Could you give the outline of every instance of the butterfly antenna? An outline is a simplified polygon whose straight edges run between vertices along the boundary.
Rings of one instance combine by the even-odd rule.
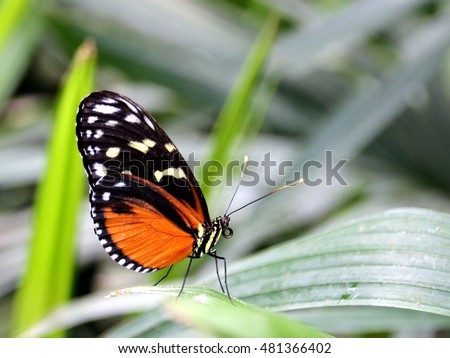
[[[234,213],[241,210],[242,209],[265,198],[269,196],[285,189],[289,187],[293,187],[298,185],[304,182],[303,178],[300,179],[273,190],[270,192],[254,200],[235,210],[229,213],[227,216],[231,216]]]
[[[248,157],[249,156],[245,155],[243,164],[242,164],[241,168],[241,172],[239,181],[237,186],[234,192],[227,208],[225,212],[224,217],[230,216],[227,214],[235,197],[242,182],[243,177],[245,173],[245,170],[247,166],[248,161]]]

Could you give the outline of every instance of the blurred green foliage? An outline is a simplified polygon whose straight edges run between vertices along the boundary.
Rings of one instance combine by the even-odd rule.
[[[187,159],[200,160],[203,165],[210,158],[241,161],[245,154],[256,162],[259,182],[242,186],[233,207],[239,206],[280,185],[299,171],[310,179],[323,179],[322,185],[305,185],[285,191],[233,215],[234,238],[221,243],[217,251],[228,260],[230,293],[256,307],[241,315],[247,318],[260,312],[262,322],[274,311],[292,321],[304,322],[336,336],[448,336],[450,291],[450,216],[450,168],[448,164],[450,96],[450,3],[441,0],[251,1],[173,0],[169,2],[102,0],[21,1],[3,0],[0,4],[0,304],[0,336],[12,335],[11,306],[23,274],[42,265],[60,270],[66,262],[48,263],[48,252],[32,253],[31,238],[37,234],[30,218],[40,210],[34,205],[46,200],[56,205],[54,193],[34,199],[47,165],[54,165],[46,143],[57,143],[53,107],[75,50],[88,38],[95,41],[98,51],[97,88],[118,91],[141,103],[157,118]],[[77,231],[67,225],[65,235],[76,235],[77,247],[66,257],[76,256],[76,270],[62,278],[69,287],[49,291],[44,281],[34,283],[41,288],[39,300],[53,303],[28,335],[68,330],[68,336],[156,336],[243,335],[225,320],[229,307],[212,303],[220,312],[214,327],[200,328],[208,307],[161,305],[155,294],[133,295],[104,300],[102,293],[156,281],[156,275],[139,275],[113,264],[103,252],[93,232],[86,196],[79,214],[62,208],[59,219],[41,228],[43,237],[59,230],[53,226],[79,220]],[[224,212],[236,183],[232,181],[223,187],[207,187],[212,217]],[[188,284],[202,283],[217,288],[213,259],[197,261]],[[61,163],[57,197],[77,192],[76,187],[87,184],[81,174],[67,179],[68,169]],[[342,160],[348,160],[340,173],[346,185],[333,180],[328,186],[326,169]],[[215,297],[215,291],[196,287],[187,289],[186,298]],[[306,172],[305,162],[315,160],[324,167]],[[268,172],[262,164],[268,152],[275,163]],[[172,279],[183,277],[184,263],[178,264]],[[332,151],[332,163],[325,164],[326,151]],[[128,313],[140,311],[145,313],[123,319]],[[73,247],[62,234],[63,247]],[[68,303],[54,312],[51,308],[62,302]],[[278,14],[270,26],[269,14]]]

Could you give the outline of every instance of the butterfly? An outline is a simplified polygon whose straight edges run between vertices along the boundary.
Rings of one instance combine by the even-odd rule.
[[[205,254],[215,258],[217,275],[222,292],[228,293],[226,259],[217,255],[215,247],[221,237],[231,238],[233,234],[230,224],[230,215],[247,206],[289,186],[301,183],[301,179],[277,189],[227,214],[229,207],[224,215],[211,219],[205,198],[193,173],[175,145],[151,115],[131,99],[111,91],[96,91],[81,100],[76,117],[76,130],[77,144],[89,182],[91,211],[95,231],[104,249],[114,261],[128,269],[143,273],[156,271],[168,267],[168,271],[156,284],[166,278],[174,264],[186,258],[191,258],[180,291],[181,295],[193,259],[201,258]],[[223,286],[220,278],[217,260],[223,260],[225,277]]]
[[[141,106],[125,96],[109,91],[96,91],[81,100],[76,117],[76,128],[77,144],[89,182],[90,192],[91,215],[96,233],[104,249],[114,261],[128,269],[143,273],[156,271],[168,267],[188,257],[191,259],[188,270],[193,259],[201,258],[205,254],[224,261],[226,271],[226,259],[217,255],[215,247],[221,237],[230,238],[234,234],[229,226],[230,219],[229,215],[223,215],[211,220],[206,201],[199,185],[193,173],[175,145],[151,115],[144,110]],[[225,275],[225,284],[228,295],[228,289]],[[224,291],[222,284],[218,275],[220,285]]]

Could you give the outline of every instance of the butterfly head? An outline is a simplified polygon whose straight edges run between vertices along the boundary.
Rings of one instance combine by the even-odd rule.
[[[222,232],[222,235],[227,239],[231,238],[233,235],[233,231],[229,226],[230,221],[230,217],[226,215],[222,216],[220,216],[216,218],[216,221],[220,224]]]

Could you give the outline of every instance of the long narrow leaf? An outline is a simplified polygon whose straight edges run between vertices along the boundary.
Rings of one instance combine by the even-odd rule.
[[[5,101],[14,90],[22,77],[30,60],[32,59],[33,51],[37,45],[44,28],[43,10],[50,1],[20,0],[5,0],[0,5],[0,79],[0,110],[3,106]]]
[[[277,14],[270,14],[252,50],[243,66],[234,86],[219,115],[212,134],[212,146],[210,159],[218,161],[218,163],[226,164],[235,158],[237,148],[241,146],[249,131],[253,133],[252,129],[249,129],[249,123],[252,119],[250,112],[251,105],[253,97],[259,84],[259,77],[266,59],[272,46],[277,33],[280,19]],[[204,185],[202,187],[205,197],[211,194],[211,187]]]
[[[38,190],[35,203],[34,226],[27,269],[15,299],[14,331],[20,332],[49,312],[53,308],[67,301],[70,296],[73,280],[76,221],[83,188],[83,173],[79,156],[77,152],[74,133],[74,119],[78,104],[81,98],[92,90],[95,61],[95,49],[92,43],[87,42],[78,50],[62,91],[57,103],[53,133],[48,150],[48,160],[46,172]]]

